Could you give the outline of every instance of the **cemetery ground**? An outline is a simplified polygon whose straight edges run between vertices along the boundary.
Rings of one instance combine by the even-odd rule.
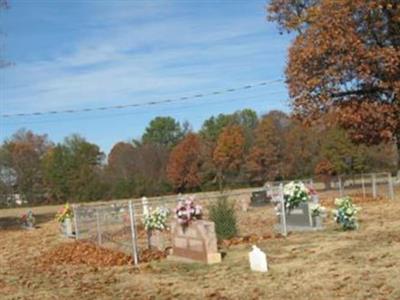
[[[81,261],[68,256],[64,261],[54,258],[55,249],[74,246],[75,241],[64,239],[60,236],[54,214],[58,207],[43,207],[34,209],[40,227],[35,230],[22,230],[14,222],[27,209],[0,210],[0,299],[188,299],[283,299],[400,299],[400,196],[394,201],[381,200],[357,203],[363,208],[359,215],[360,230],[340,232],[329,215],[325,231],[291,233],[286,239],[272,232],[275,217],[272,209],[252,208],[246,213],[240,215],[240,233],[262,233],[266,238],[255,243],[268,255],[269,273],[250,273],[248,257],[252,242],[240,243],[240,239],[233,243],[220,244],[224,257],[222,263],[209,266],[198,264],[182,264],[165,260],[142,263],[137,267],[127,264],[123,256],[119,260],[107,252],[104,259],[96,263],[97,250],[83,245],[74,255],[81,255]],[[333,199],[323,202],[328,206]]]

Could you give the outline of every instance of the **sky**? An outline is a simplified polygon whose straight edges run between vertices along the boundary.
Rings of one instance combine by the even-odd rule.
[[[1,55],[13,64],[9,67],[0,69],[0,115],[91,108],[129,104],[137,104],[168,99],[175,100],[161,105],[142,106],[93,112],[50,114],[20,117],[16,116],[0,117],[0,141],[8,138],[20,128],[29,129],[39,134],[47,134],[52,141],[60,142],[68,135],[77,133],[97,144],[107,153],[116,142],[139,138],[150,121],[157,116],[172,116],[181,122],[189,120],[194,130],[198,130],[205,119],[220,113],[230,113],[245,108],[253,108],[259,115],[275,109],[289,111],[287,90],[283,81],[288,47],[292,38],[287,35],[281,35],[275,25],[266,20],[266,1],[258,0],[192,1],[88,0],[75,1],[51,0],[10,0],[10,10],[0,12],[0,29],[5,33],[1,38],[2,48]],[[212,92],[261,83],[268,82],[253,88],[216,94]],[[204,97],[184,100],[178,99],[198,94],[212,94]]]

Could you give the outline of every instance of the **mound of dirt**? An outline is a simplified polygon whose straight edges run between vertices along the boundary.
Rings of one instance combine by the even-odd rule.
[[[120,252],[99,247],[91,243],[79,241],[68,243],[64,243],[49,251],[50,252],[43,253],[39,260],[44,265],[58,265],[69,264],[76,265],[83,264],[98,267],[127,265],[132,263],[132,257]]]
[[[152,250],[146,249],[141,252],[139,256],[140,262],[141,263],[147,263],[153,261],[159,261],[166,258],[169,251],[169,249],[167,249],[164,251]]]
[[[100,247],[88,242],[78,241],[74,241],[76,242],[64,243],[54,248],[48,252],[42,254],[38,261],[42,266],[61,265],[67,264],[76,265],[82,264],[97,267],[105,267],[116,266],[131,265],[133,261],[132,257],[121,252]],[[153,261],[158,261],[167,257],[167,251],[146,250],[140,252],[139,258],[141,263],[147,263]]]

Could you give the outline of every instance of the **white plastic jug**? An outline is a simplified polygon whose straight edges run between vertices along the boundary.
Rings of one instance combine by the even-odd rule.
[[[268,270],[266,254],[257,247],[258,246],[253,245],[252,248],[253,248],[251,252],[249,252],[249,255],[250,267],[252,271],[265,272],[269,271]]]

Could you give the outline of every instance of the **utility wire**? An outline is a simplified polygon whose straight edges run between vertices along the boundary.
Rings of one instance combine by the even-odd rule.
[[[83,116],[67,118],[47,119],[34,121],[30,121],[22,120],[19,122],[2,122],[3,126],[16,126],[36,124],[57,123],[78,121],[85,120],[89,120],[108,119],[118,117],[130,116],[139,114],[141,115],[146,114],[158,111],[146,111],[142,112],[132,111],[117,113],[112,113],[101,115],[89,116],[83,117]],[[272,91],[274,92],[248,96],[243,96],[215,101],[217,100],[212,100],[205,103],[197,103],[196,105],[184,106],[178,108],[179,112],[180,111],[191,109],[204,105],[208,105],[212,106],[216,105],[220,105],[224,103],[229,103],[237,101],[250,101],[252,102],[261,100],[271,102],[282,102],[282,99],[278,99],[276,98],[272,99],[268,99],[269,96],[276,94],[280,94],[285,91]],[[174,109],[172,107],[171,109],[167,108],[162,108],[162,112],[167,112]],[[176,116],[176,114],[173,115]],[[193,118],[190,119],[193,120]]]
[[[72,109],[63,110],[43,111],[32,112],[22,113],[9,113],[1,114],[0,117],[5,118],[20,117],[33,116],[50,115],[67,113],[69,114],[90,112],[97,111],[105,111],[110,110],[131,108],[133,107],[150,106],[169,103],[173,102],[190,100],[202,98],[209,96],[214,96],[224,94],[237,92],[242,90],[246,90],[279,82],[284,81],[281,79],[275,79],[271,80],[265,81],[258,83],[245,85],[243,86],[205,93],[199,93],[189,96],[185,96],[177,98],[161,100],[157,101],[150,101],[141,103],[137,103],[120,105],[106,106],[90,108]]]

